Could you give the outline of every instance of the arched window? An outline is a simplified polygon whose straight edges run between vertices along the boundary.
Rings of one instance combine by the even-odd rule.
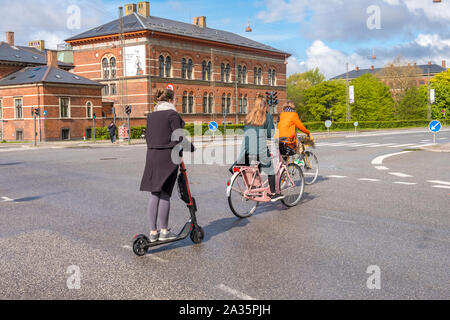
[[[183,93],[182,104],[182,113],[187,113],[187,109],[188,99],[187,92],[185,92]]]
[[[181,62],[181,77],[184,79],[188,78],[187,77],[187,65],[186,60],[184,57]]]
[[[226,82],[230,82],[230,80],[231,68],[229,64],[227,64],[226,67],[225,71],[226,75]]]
[[[246,115],[248,111],[248,99],[247,95],[245,95],[243,101],[243,110]]]
[[[269,69],[268,74],[268,85],[271,86],[272,86],[272,73],[271,69]]]
[[[240,64],[238,67],[238,83],[241,84],[242,82],[242,67]]]
[[[92,118],[92,113],[93,115],[92,110],[93,112],[92,108],[92,104],[91,102],[87,102],[86,107],[86,116],[88,119]]]
[[[239,100],[239,109],[238,113],[241,114],[243,113],[243,97],[244,96],[240,95]]]
[[[258,70],[258,83],[256,84],[261,85],[262,83],[262,70],[260,67]]]
[[[208,81],[211,81],[211,72],[212,68],[211,70],[212,66],[210,61],[209,60],[207,67],[207,73]]]
[[[227,114],[230,114],[231,108],[231,94],[228,94],[227,99]]]
[[[110,95],[109,86],[110,85],[104,85],[103,90],[103,96],[108,96]]]
[[[203,112],[204,114],[208,113],[208,94],[206,93],[204,93],[203,100]]]
[[[276,84],[276,72],[274,68],[272,71],[272,86],[275,86]]]
[[[192,92],[191,91],[189,95],[189,99],[188,102],[189,100],[188,111],[190,113],[194,113],[194,93]]]
[[[221,81],[224,82],[225,80],[225,65],[223,62],[221,65]]]
[[[159,77],[164,77],[164,73],[165,69],[164,60],[165,60],[163,56],[161,55],[159,58]]]
[[[203,61],[202,64],[202,79],[203,81],[207,80],[207,65],[206,61]]]
[[[242,73],[242,83],[246,84],[247,82],[247,67],[245,66],[243,66]]]
[[[188,60],[187,73],[187,77],[188,79],[192,79],[193,71],[193,63],[192,59],[190,59]]]
[[[213,113],[213,109],[214,97],[212,93],[210,93],[208,101],[208,113],[212,114]]]
[[[256,86],[257,82],[258,76],[258,70],[256,66],[254,69],[254,83]]]
[[[110,75],[109,70],[109,62],[107,58],[104,58],[102,61],[103,75],[103,79],[109,79]]]
[[[169,56],[166,57],[165,68],[165,75],[167,78],[171,77],[171,57]]]
[[[110,60],[111,73],[111,77],[112,79],[116,79],[117,75],[116,58],[114,57],[113,56]]]
[[[226,115],[227,114],[226,109],[226,96],[224,93],[222,96],[222,114]]]

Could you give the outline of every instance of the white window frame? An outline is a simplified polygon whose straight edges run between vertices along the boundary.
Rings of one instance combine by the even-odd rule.
[[[93,117],[93,103],[91,101],[87,101],[86,104],[86,118],[88,119],[92,119]],[[90,116],[88,112],[88,111],[90,108]],[[88,106],[90,103],[90,107]]]
[[[69,97],[60,97],[59,100],[59,118],[62,119],[70,119],[71,117],[71,98]],[[62,103],[61,105],[62,99],[68,99],[69,103],[68,104],[68,116],[66,117],[62,117],[62,112],[61,114],[62,108]]]
[[[17,119],[24,119],[24,112],[23,101],[23,97],[18,97],[14,98],[14,118]],[[22,117],[17,117],[17,109],[16,102],[17,100],[21,100],[21,105]]]

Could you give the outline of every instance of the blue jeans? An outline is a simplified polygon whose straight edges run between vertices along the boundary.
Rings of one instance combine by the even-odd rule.
[[[114,143],[115,143],[116,139],[116,136],[114,135],[109,138],[111,138],[111,142]]]

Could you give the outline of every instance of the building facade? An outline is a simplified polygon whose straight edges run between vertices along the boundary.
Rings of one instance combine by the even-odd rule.
[[[187,123],[216,121],[220,123],[242,123],[249,107],[259,93],[264,95],[268,91],[277,91],[281,105],[286,101],[286,62],[289,54],[232,33],[208,28],[206,24],[206,17],[198,17],[190,24],[150,16],[150,6],[148,2],[141,2],[137,4],[126,5],[123,20],[119,19],[98,27],[66,40],[74,50],[74,73],[104,84],[103,98],[114,102],[116,113],[119,119],[125,119],[124,108],[128,105],[132,106],[132,125],[145,125],[146,115],[154,110],[155,102],[152,95],[157,88],[166,88],[169,83],[174,85],[177,100],[176,107]]]

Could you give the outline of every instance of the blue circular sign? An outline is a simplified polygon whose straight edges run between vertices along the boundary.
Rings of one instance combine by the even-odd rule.
[[[442,124],[439,121],[436,120],[432,121],[429,125],[429,130],[434,133],[438,133],[442,128]]]
[[[218,126],[217,122],[213,121],[211,122],[210,122],[208,126],[210,131],[214,132],[218,130]]]
[[[47,116],[47,110],[44,110],[43,113],[44,116]]]

